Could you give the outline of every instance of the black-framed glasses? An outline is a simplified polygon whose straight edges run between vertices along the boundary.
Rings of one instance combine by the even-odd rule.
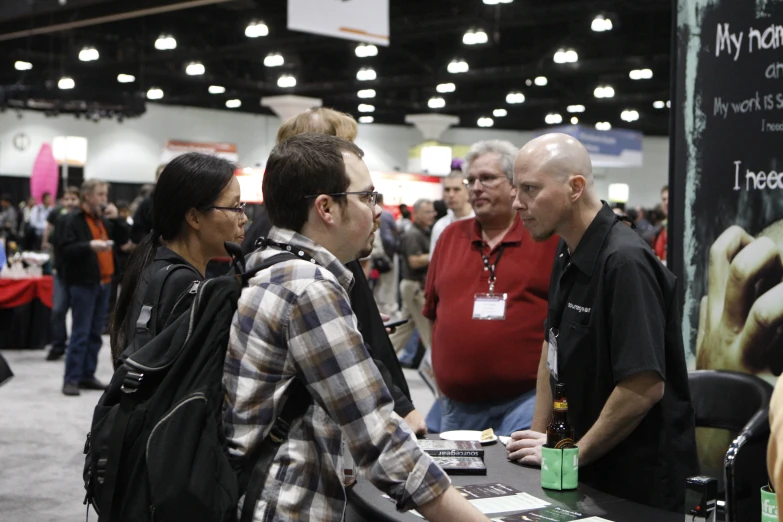
[[[379,192],[365,191],[361,191],[357,192],[345,192],[331,193],[315,195],[308,195],[304,196],[304,199],[315,199],[321,195],[325,195],[335,197],[351,195],[357,195],[364,196],[368,198],[368,204],[373,208],[377,203],[378,197],[380,194]]]
[[[246,205],[247,204],[243,202],[238,205],[240,206],[232,207],[210,206],[205,208],[205,210],[221,210],[238,213],[238,215],[245,212]]]

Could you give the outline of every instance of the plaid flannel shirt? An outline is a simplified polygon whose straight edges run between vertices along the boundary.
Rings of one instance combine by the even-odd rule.
[[[317,264],[298,259],[286,260],[256,275],[242,292],[232,324],[225,366],[226,407],[224,421],[231,455],[246,456],[263,440],[283,408],[286,390],[296,375],[303,381],[314,400],[305,415],[291,426],[289,437],[278,450],[256,507],[254,520],[319,521],[343,519],[346,501],[343,479],[342,436],[353,457],[358,476],[367,479],[395,500],[400,511],[423,505],[441,495],[451,483],[448,477],[419,447],[412,432],[393,410],[393,400],[362,340],[347,294],[353,282],[352,274],[333,255],[304,236],[287,230],[273,228],[268,237],[309,254]],[[256,266],[281,251],[271,247],[251,254],[247,267]]]

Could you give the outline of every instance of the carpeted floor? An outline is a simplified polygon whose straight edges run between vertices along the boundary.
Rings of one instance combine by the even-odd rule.
[[[81,476],[84,459],[83,448],[95,405],[101,393],[96,391],[83,391],[80,397],[68,397],[61,394],[64,361],[46,362],[44,350],[8,350],[2,352],[16,376],[0,388],[0,501],[0,522],[77,522],[85,520],[86,508],[83,504],[84,490]],[[414,370],[405,370],[415,404],[425,415],[433,401],[433,396]],[[105,336],[97,377],[108,384],[112,373],[107,339]],[[97,515],[92,510],[88,520],[97,522]]]

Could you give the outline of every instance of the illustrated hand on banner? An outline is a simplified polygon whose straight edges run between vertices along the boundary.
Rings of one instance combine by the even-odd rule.
[[[710,250],[708,282],[708,293],[701,301],[696,357],[696,369],[709,369],[732,370],[755,374],[769,371],[778,377],[783,369],[783,350],[780,345],[783,322],[783,263],[780,247],[783,237],[774,237],[774,233],[782,228],[776,224],[766,230],[756,239],[739,226],[732,226],[726,229],[713,244]]]

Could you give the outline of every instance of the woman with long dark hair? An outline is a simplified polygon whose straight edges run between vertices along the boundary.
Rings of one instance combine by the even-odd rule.
[[[159,332],[188,309],[191,299],[187,292],[194,280],[203,280],[207,263],[211,258],[227,256],[223,243],[227,241],[241,243],[244,238],[243,226],[247,221],[244,211],[244,204],[240,203],[240,186],[234,175],[235,166],[230,161],[199,153],[187,153],[172,160],[161,173],[154,192],[152,210],[152,231],[144,237],[129,259],[119,298],[111,320],[110,333],[112,354],[114,362],[132,341],[148,283],[158,271],[173,265],[186,265],[189,269],[176,270],[165,280],[158,308],[156,328]]]

